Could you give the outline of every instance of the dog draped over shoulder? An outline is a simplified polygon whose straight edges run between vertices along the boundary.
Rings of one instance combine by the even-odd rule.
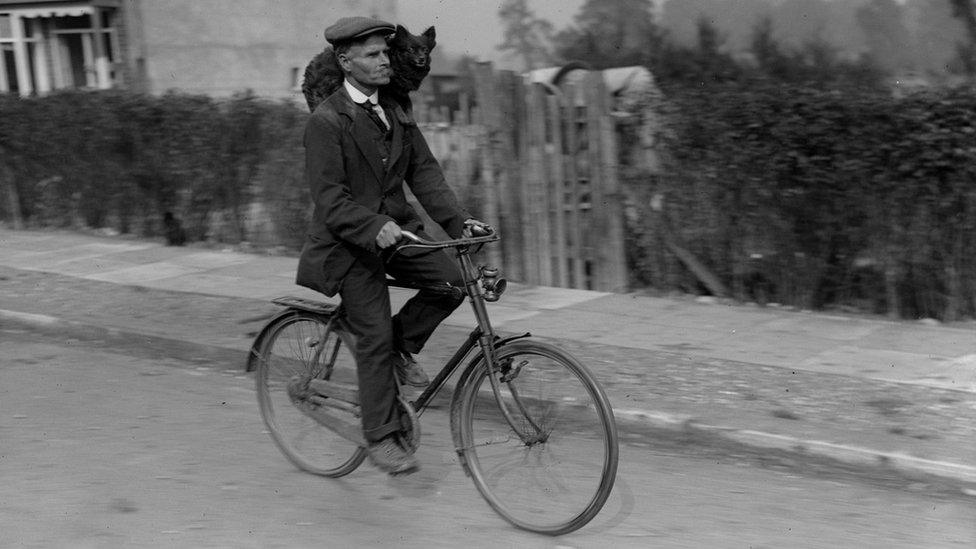
[[[431,53],[436,43],[434,26],[430,27],[420,35],[413,35],[404,26],[398,25],[389,41],[389,56],[393,74],[390,83],[380,88],[382,94],[395,100],[408,115],[412,115],[412,103],[408,93],[417,89],[430,70]],[[323,51],[314,56],[305,68],[302,90],[310,111],[314,111],[320,103],[341,87],[344,77],[337,60],[332,46],[327,46]]]

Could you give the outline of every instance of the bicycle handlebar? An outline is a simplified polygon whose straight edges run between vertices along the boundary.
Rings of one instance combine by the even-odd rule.
[[[400,245],[395,248],[398,250],[408,248],[419,248],[436,249],[467,246],[471,245],[482,244],[499,240],[500,238],[495,230],[490,228],[490,233],[480,236],[465,237],[440,241],[433,241],[424,239],[409,231],[404,230],[400,232],[404,239],[410,241],[410,243]]]

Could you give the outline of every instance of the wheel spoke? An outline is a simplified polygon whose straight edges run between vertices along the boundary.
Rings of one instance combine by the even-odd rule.
[[[313,379],[324,379],[336,375],[348,379],[355,379],[355,362],[352,356],[350,340],[344,333],[330,329],[322,317],[301,311],[277,321],[262,348],[256,376],[257,391],[262,415],[274,441],[290,461],[303,470],[327,476],[340,476],[352,471],[362,462],[365,452],[360,446],[343,438],[318,422],[313,411],[320,406],[320,399],[312,393],[308,383]],[[358,426],[360,421],[350,413],[329,410],[333,414],[347,414],[349,423]]]
[[[491,375],[500,375],[508,382],[500,384],[497,398],[484,365],[479,363],[465,380],[460,401],[461,449],[476,485],[492,507],[509,521],[523,528],[547,534],[561,534],[577,529],[596,516],[612,489],[617,463],[616,429],[608,402],[590,373],[569,355],[551,346],[532,341],[518,341],[499,349],[499,361],[519,366]]]

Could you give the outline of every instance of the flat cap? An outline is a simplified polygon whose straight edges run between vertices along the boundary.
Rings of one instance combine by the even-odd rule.
[[[334,45],[338,43],[378,33],[385,34],[393,34],[396,29],[394,25],[380,20],[368,17],[356,16],[358,17],[345,17],[340,19],[330,26],[325,29],[324,34],[325,38],[330,44]]]

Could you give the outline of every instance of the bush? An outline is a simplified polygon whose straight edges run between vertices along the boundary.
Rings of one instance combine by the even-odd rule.
[[[663,215],[644,205],[632,255],[644,283],[659,287],[695,287],[686,271],[674,279],[674,267],[661,264],[658,242],[647,242],[646,234],[666,234],[697,255],[741,299],[755,299],[757,282],[768,300],[807,308],[854,307],[903,316],[953,319],[976,314],[976,159],[976,98],[968,90],[946,90],[898,98],[870,91],[827,91],[782,85],[758,86],[754,84],[691,89],[669,98],[666,165],[661,176],[655,179],[648,193],[665,202]]]
[[[162,235],[161,216],[168,210],[181,220],[191,240],[217,239],[229,242],[270,238],[248,229],[261,224],[247,218],[256,197],[285,196],[307,207],[307,195],[301,175],[302,163],[294,160],[306,116],[297,106],[260,100],[246,93],[226,100],[180,94],[149,96],[114,90],[101,92],[66,91],[39,98],[21,98],[11,95],[0,95],[4,123],[0,127],[0,174],[13,179],[20,212],[0,208],[4,219],[18,214],[30,226],[110,227],[122,232],[150,236]],[[223,218],[225,222],[221,227],[213,220]]]

